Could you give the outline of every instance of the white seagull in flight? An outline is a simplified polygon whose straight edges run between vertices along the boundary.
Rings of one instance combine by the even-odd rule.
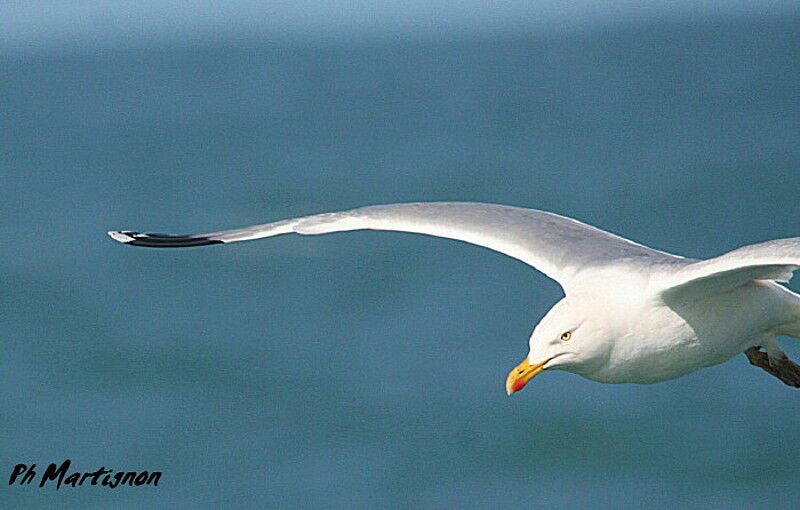
[[[489,248],[527,263],[558,282],[566,293],[535,327],[529,341],[529,355],[507,376],[506,389],[509,395],[523,388],[530,379],[545,370],[565,370],[602,383],[654,383],[669,380],[725,361],[742,352],[756,365],[793,387],[800,387],[800,367],[788,359],[777,343],[778,335],[800,337],[800,296],[782,286],[800,266],[800,237],[775,240],[742,247],[709,260],[686,258],[656,250],[563,216],[539,210],[480,203],[435,202],[368,206],[347,211],[319,214],[231,230],[196,235],[170,235],[121,231],[108,232],[113,239],[132,246],[163,247],[188,247],[251,240],[291,233],[316,234],[365,229],[410,232],[454,239]]]

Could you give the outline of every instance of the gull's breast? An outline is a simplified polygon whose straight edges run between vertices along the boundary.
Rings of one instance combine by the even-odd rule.
[[[704,367],[724,361],[730,357],[721,356],[717,349],[703,344],[694,330],[687,322],[668,309],[649,311],[649,321],[638,321],[640,326],[617,339],[605,365],[593,374],[585,374],[591,379],[609,383],[629,383],[650,384],[680,377]]]
[[[650,384],[676,378],[706,367],[722,363],[742,352],[759,338],[785,320],[787,294],[771,283],[754,282],[733,290],[703,299],[680,304],[648,303],[620,320],[624,324],[605,364],[589,373],[581,374],[588,378],[607,383],[631,383]]]

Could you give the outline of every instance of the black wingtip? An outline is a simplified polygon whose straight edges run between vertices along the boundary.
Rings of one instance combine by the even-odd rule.
[[[161,248],[176,248],[201,246],[224,243],[223,241],[202,236],[182,235],[171,235],[155,233],[142,233],[130,231],[109,231],[108,235],[118,242],[134,246],[154,247]]]

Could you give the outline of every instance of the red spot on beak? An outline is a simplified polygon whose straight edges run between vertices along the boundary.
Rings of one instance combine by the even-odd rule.
[[[512,388],[513,392],[516,392],[522,389],[526,385],[526,381],[525,381],[521,379],[517,381],[516,381],[513,387]]]

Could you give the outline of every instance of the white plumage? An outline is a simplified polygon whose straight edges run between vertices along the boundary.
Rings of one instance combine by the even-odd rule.
[[[380,205],[285,220],[238,229],[184,236],[118,231],[108,232],[117,241],[136,246],[179,247],[236,242],[293,233],[314,234],[363,229],[402,231],[455,239],[489,248],[526,262],[558,282],[566,294],[532,331],[529,356],[508,376],[508,393],[519,390],[529,379],[544,370],[563,369],[597,381],[613,383],[651,383],[671,379],[724,361],[746,350],[751,361],[792,386],[800,386],[800,371],[781,351],[775,338],[779,335],[800,336],[800,296],[774,282],[787,281],[800,265],[800,238],[781,239],[743,247],[709,260],[690,259],[655,250],[569,218],[543,211],[490,204],[449,202]],[[766,356],[758,350],[758,346],[766,348]]]

